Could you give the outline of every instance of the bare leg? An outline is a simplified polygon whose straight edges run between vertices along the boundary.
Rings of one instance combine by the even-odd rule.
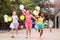
[[[40,36],[40,30],[38,30],[39,34]]]
[[[50,26],[50,32],[52,32],[52,28]]]
[[[31,36],[31,28],[29,31],[29,36]]]
[[[12,38],[14,38],[14,31],[15,30],[11,29]]]
[[[31,30],[30,28],[29,33],[31,36]]]
[[[40,32],[40,37],[41,37],[43,33],[43,29],[41,29]]]
[[[18,36],[18,28],[16,28],[16,33]]]
[[[26,39],[28,36],[28,27],[26,25]]]
[[[15,30],[11,29],[11,33],[13,36],[14,32],[14,31]]]

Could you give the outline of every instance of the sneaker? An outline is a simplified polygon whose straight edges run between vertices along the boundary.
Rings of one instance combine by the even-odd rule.
[[[14,38],[14,36],[11,37]]]
[[[28,38],[28,36],[24,37],[27,38]]]

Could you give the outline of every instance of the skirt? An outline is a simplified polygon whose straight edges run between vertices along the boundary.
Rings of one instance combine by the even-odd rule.
[[[32,28],[32,21],[30,20],[25,20],[25,28],[27,25],[28,29],[28,30]]]
[[[44,24],[36,24],[38,30],[41,30],[39,29],[44,28]]]

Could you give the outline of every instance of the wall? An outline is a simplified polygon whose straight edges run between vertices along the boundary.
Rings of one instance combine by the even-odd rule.
[[[55,0],[54,5],[55,3],[55,7],[53,8],[55,8],[55,12],[53,13],[56,13],[60,8],[60,0]]]
[[[56,17],[59,16],[58,23],[59,21],[59,29],[60,27],[60,10],[55,17],[55,29],[56,27]]]

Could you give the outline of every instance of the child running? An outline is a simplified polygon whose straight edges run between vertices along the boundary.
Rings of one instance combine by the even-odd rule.
[[[37,23],[36,25],[39,33],[40,35],[40,39],[42,37],[44,25],[43,20],[44,22],[44,13],[42,12],[40,12],[38,16]]]
[[[18,20],[18,16],[16,15],[16,11],[13,11],[12,14],[12,20],[13,20],[11,24],[10,25],[11,30],[12,38],[14,38],[14,28],[16,30],[16,34],[18,34],[18,24],[19,26]]]
[[[23,10],[22,12],[25,16],[26,18],[25,22],[26,34],[26,38],[28,38],[28,36],[32,35],[31,34],[32,22],[31,18],[35,18],[34,19],[36,18],[32,16],[30,10],[27,10],[25,14]],[[28,34],[29,32],[29,35]]]
[[[50,32],[52,32],[53,22],[50,18],[49,21]]]

